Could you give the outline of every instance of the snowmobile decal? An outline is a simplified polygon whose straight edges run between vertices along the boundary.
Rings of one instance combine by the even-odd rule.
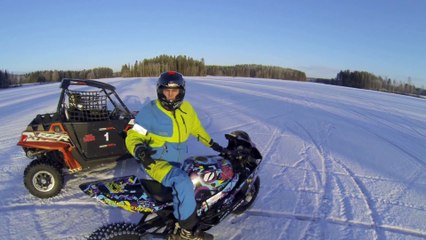
[[[231,162],[219,156],[208,156],[206,157],[193,157],[186,160],[184,166],[184,170],[189,173],[196,189],[203,191],[207,189],[214,192],[212,192],[212,196],[215,192],[222,191],[229,182],[233,179],[234,175]]]
[[[135,176],[128,176],[117,178],[107,181],[102,181],[81,185],[80,187],[85,193],[101,202],[114,207],[119,207],[131,212],[149,213],[158,211],[172,204],[159,204],[150,196],[147,193],[141,186],[140,180]]]
[[[23,136],[22,141],[25,142],[29,141],[36,142],[70,142],[70,138],[69,138],[68,134],[64,133],[50,132],[26,132],[22,133]]]
[[[130,212],[143,212],[150,213],[154,211],[153,209],[142,206],[138,206],[132,205],[133,204],[129,201],[118,201],[110,199],[102,195],[101,194],[98,198],[98,200],[107,204],[114,207],[119,207],[124,209]]]

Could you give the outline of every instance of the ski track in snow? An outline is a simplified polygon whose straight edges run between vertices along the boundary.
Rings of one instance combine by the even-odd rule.
[[[401,208],[413,211],[421,216],[426,216],[426,202],[412,202],[405,197],[415,187],[426,189],[424,154],[426,126],[415,118],[426,119],[425,114],[408,112],[408,117],[398,112],[387,118],[381,117],[394,108],[386,104],[370,103],[371,95],[378,94],[309,83],[289,82],[285,81],[210,77],[201,78],[191,77],[188,81],[187,99],[193,103],[203,124],[215,140],[225,145],[223,134],[238,129],[249,132],[264,157],[260,171],[261,185],[259,196],[252,209],[239,216],[231,216],[210,231],[219,239],[422,239],[426,238],[426,225],[420,221],[414,226],[403,221],[388,222],[384,217],[400,218],[396,215],[388,216],[383,215]],[[135,174],[135,163],[130,160],[118,164],[114,169],[90,170],[67,178],[64,190],[56,197],[46,200],[37,199],[28,194],[22,183],[22,175],[27,162],[21,149],[15,146],[21,132],[36,113],[55,109],[60,90],[57,83],[44,86],[29,86],[25,87],[32,95],[18,88],[10,91],[0,90],[0,109],[4,114],[0,118],[0,130],[4,133],[0,138],[0,151],[2,155],[0,174],[2,186],[1,191],[0,211],[4,217],[0,220],[0,225],[11,227],[1,228],[0,239],[83,239],[103,224],[125,220],[137,221],[138,216],[113,208],[103,206],[83,194],[77,186],[82,183],[122,175]],[[378,175],[355,168],[363,163],[351,163],[350,152],[346,158],[336,152],[332,141],[341,134],[343,123],[349,122],[351,127],[367,134],[387,148],[399,153],[413,165],[415,170],[405,174],[403,178],[395,178],[390,175]],[[115,85],[120,96],[138,107],[148,100],[155,97],[155,78],[141,78],[126,79],[118,78],[104,80]],[[400,186],[385,192],[373,192],[378,188],[371,188],[370,183]],[[22,219],[21,214],[28,217],[24,220],[31,223],[23,233],[16,229],[16,222]],[[401,138],[409,140],[418,139],[424,142],[416,142],[419,152],[414,152],[410,145],[401,145]],[[64,227],[59,221],[67,219],[72,223]],[[389,128],[398,136],[386,135]],[[206,151],[197,145],[195,151]],[[332,88],[337,94],[328,96]],[[344,94],[358,96],[345,98]],[[63,213],[68,214],[68,218],[64,218]]]

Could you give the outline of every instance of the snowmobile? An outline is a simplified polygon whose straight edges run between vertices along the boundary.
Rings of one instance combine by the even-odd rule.
[[[34,118],[23,132],[17,145],[21,146],[25,152],[27,157],[34,160],[27,166],[24,172],[24,184],[31,194],[40,198],[49,198],[58,194],[64,186],[64,174],[72,174],[87,169],[94,168],[115,161],[132,158],[125,147],[124,140],[127,130],[131,128],[133,124],[135,113],[131,113],[115,91],[115,87],[109,84],[93,80],[63,79],[60,86],[61,92],[56,112],[52,113],[39,114]]]
[[[259,151],[246,132],[242,131],[235,131],[225,135],[228,145],[220,155],[194,156],[185,160],[182,167],[188,174],[193,183],[197,206],[197,212],[200,222],[197,228],[205,232],[222,221],[230,214],[241,214],[249,208],[256,199],[260,186],[260,181],[258,173],[262,157]],[[85,193],[103,203],[112,206],[121,208],[127,211],[141,213],[142,217],[138,223],[112,223],[98,229],[90,235],[89,239],[121,240],[126,239],[143,239],[149,237],[165,238],[179,229],[176,219],[173,215],[172,190],[153,180],[141,179],[136,176],[126,176],[112,179],[81,184],[80,189]]]

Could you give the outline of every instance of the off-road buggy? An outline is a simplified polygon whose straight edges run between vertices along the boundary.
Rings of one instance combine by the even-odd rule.
[[[131,128],[135,113],[130,112],[115,91],[115,87],[109,84],[93,80],[63,79],[60,86],[61,92],[56,112],[37,115],[29,124],[19,140],[18,145],[23,147],[27,157],[34,160],[27,166],[24,172],[24,184],[31,194],[40,198],[48,198],[57,195],[61,190],[64,184],[64,174],[71,174],[83,170],[97,167],[101,165],[130,157],[126,149],[124,140],[127,130]]]

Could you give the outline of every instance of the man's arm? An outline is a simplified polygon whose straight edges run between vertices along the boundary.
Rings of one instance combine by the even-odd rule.
[[[135,153],[134,151],[136,146],[140,144],[146,143],[150,141],[149,137],[140,133],[133,129],[129,129],[131,130],[128,130],[126,139],[125,140],[126,147],[130,154],[134,157]]]

